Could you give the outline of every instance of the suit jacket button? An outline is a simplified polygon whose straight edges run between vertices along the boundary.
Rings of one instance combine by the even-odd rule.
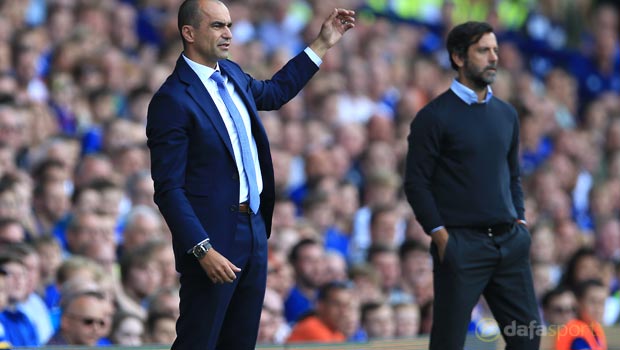
[[[231,205],[230,210],[232,212],[238,211],[237,210],[237,206],[236,205]]]
[[[232,179],[237,180],[239,179],[239,177],[237,173],[236,173],[232,175]]]

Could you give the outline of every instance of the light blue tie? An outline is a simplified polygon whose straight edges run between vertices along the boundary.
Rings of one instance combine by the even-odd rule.
[[[253,213],[257,213],[260,206],[260,197],[258,189],[258,185],[256,177],[256,173],[250,147],[250,140],[248,136],[241,116],[226,88],[222,75],[216,70],[210,77],[217,83],[219,93],[233,121],[233,123],[237,132],[241,151],[242,162],[248,183],[249,191],[249,206]]]

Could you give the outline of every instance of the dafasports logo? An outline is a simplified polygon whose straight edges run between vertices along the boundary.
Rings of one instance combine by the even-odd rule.
[[[492,318],[482,318],[476,323],[475,332],[476,338],[484,342],[495,342],[501,335],[497,322]]]
[[[512,321],[509,325],[505,326],[500,333],[500,328],[495,320],[491,318],[484,318],[479,321],[476,324],[475,334],[478,339],[484,342],[492,342],[497,341],[502,334],[507,337],[526,337],[530,339],[547,335],[556,335],[558,329],[563,326],[555,326],[552,333],[550,328],[546,328],[539,324],[534,320],[527,324],[517,324],[516,321]]]
[[[492,318],[483,318],[477,322],[475,332],[476,338],[484,342],[492,342],[497,341],[502,334],[507,337],[526,337],[530,339],[547,336],[553,337],[560,336],[578,336],[581,331],[581,327],[577,325],[555,325],[543,326],[534,320],[527,324],[518,324],[514,320],[501,331],[497,322]]]

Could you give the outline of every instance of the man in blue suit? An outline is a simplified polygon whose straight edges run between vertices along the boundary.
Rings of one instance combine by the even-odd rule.
[[[278,109],[297,94],[316,72],[326,51],[338,42],[345,32],[354,27],[354,11],[336,8],[324,22],[317,38],[309,47],[290,61],[269,80],[259,81],[244,73],[238,65],[227,59],[232,37],[230,15],[226,6],[217,0],[185,0],[179,10],[178,24],[184,47],[174,71],[154,96],[149,106],[147,128],[148,145],[151,152],[151,170],[155,185],[155,200],[172,233],[176,266],[181,275],[180,316],[177,322],[177,336],[172,349],[226,349],[235,350],[254,349],[266,282],[267,258],[267,239],[270,233],[275,194],[273,170],[268,138],[256,111]]]

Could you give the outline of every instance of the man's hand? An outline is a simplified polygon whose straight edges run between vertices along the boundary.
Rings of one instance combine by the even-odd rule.
[[[432,233],[431,236],[432,240],[435,244],[437,247],[438,254],[440,262],[443,262],[446,248],[449,237],[448,231],[444,228]]]
[[[335,45],[342,37],[345,32],[355,26],[355,12],[351,10],[335,8],[322,25],[319,35],[309,47],[321,58],[324,56],[328,49]]]
[[[237,277],[235,273],[242,271],[240,269],[219,253],[212,247],[203,258],[199,262],[201,266],[213,283],[232,283]]]

